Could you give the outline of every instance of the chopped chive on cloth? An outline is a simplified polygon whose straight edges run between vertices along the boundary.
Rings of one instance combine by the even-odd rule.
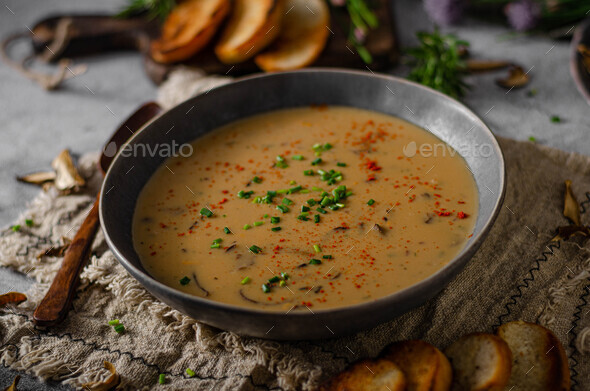
[[[562,215],[564,180],[571,179],[576,196],[581,205],[583,222],[590,225],[590,158],[537,145],[500,138],[507,165],[507,193],[499,217],[481,248],[464,269],[437,297],[400,317],[373,329],[343,338],[320,341],[279,342],[243,337],[201,324],[155,299],[120,266],[108,249],[100,232],[95,240],[92,258],[84,270],[73,308],[61,325],[48,329],[36,328],[31,320],[35,306],[41,300],[61,262],[59,257],[36,257],[38,253],[61,244],[62,237],[71,238],[91,206],[100,182],[100,175],[94,167],[98,154],[81,156],[79,163],[83,175],[90,179],[88,188],[81,194],[60,196],[52,190],[40,193],[16,222],[22,226],[17,233],[7,227],[0,232],[0,265],[25,273],[36,280],[25,303],[0,309],[0,364],[33,374],[42,379],[53,379],[80,388],[82,384],[106,379],[110,374],[103,366],[103,360],[113,363],[121,378],[120,389],[287,390],[313,390],[324,380],[358,359],[376,356],[388,343],[405,339],[423,339],[441,348],[465,333],[476,331],[492,332],[499,324],[518,319],[539,323],[553,330],[567,350],[574,389],[587,391],[590,377],[590,250],[580,240],[551,242],[556,227],[568,224]],[[170,107],[192,95],[205,91],[229,79],[205,77],[193,71],[179,70],[160,89],[159,99],[164,106]],[[118,334],[108,322],[117,318],[126,330]],[[33,218],[34,227],[27,227],[24,220]]]

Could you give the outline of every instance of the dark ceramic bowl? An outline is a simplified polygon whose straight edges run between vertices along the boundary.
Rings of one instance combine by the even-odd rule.
[[[476,180],[479,194],[479,210],[473,235],[461,252],[441,270],[418,283],[403,290],[371,302],[340,308],[311,311],[269,312],[220,303],[183,293],[157,281],[145,271],[134,249],[132,238],[132,218],[139,193],[155,171],[165,160],[161,157],[126,157],[117,155],[105,177],[100,200],[100,220],[109,246],[120,263],[151,293],[172,307],[204,323],[240,334],[280,340],[294,340],[336,337],[370,328],[401,314],[433,297],[458,274],[482,243],[500,208],[505,188],[505,170],[502,152],[492,133],[480,119],[462,104],[426,87],[398,78],[358,71],[309,69],[301,71],[258,75],[241,79],[188,100],[167,112],[136,133],[129,143],[151,145],[175,142],[179,144],[190,142],[201,135],[230,122],[255,114],[277,109],[314,104],[342,105],[378,111],[402,118],[426,129],[456,149],[465,159]]]

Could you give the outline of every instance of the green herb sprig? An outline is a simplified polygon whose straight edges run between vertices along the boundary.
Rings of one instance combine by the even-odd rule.
[[[129,18],[141,14],[145,12],[150,20],[158,18],[163,21],[176,5],[176,0],[130,0],[127,6],[120,11],[116,16],[119,18]]]
[[[420,42],[420,46],[408,50],[407,53],[414,58],[408,63],[413,67],[408,77],[411,80],[435,89],[456,99],[462,98],[469,86],[464,82],[463,78],[467,71],[465,63],[461,56],[461,49],[470,45],[467,41],[461,40],[451,34],[443,35],[436,29],[433,33],[423,32],[418,32],[417,36]]]

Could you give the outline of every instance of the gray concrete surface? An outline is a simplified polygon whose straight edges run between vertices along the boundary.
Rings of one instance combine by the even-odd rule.
[[[87,73],[66,82],[63,88],[54,92],[46,92],[3,64],[0,65],[0,227],[7,227],[26,207],[27,203],[38,192],[37,188],[15,182],[15,175],[49,168],[50,162],[64,147],[78,154],[98,149],[120,121],[142,102],[155,98],[156,89],[144,75],[140,57],[133,53],[119,53],[77,60],[90,66]],[[516,61],[529,71],[533,78],[528,88],[508,92],[496,86],[493,80],[502,73],[470,76],[468,80],[472,87],[465,100],[466,104],[482,117],[497,135],[523,140],[533,136],[542,144],[590,155],[590,108],[577,91],[569,74],[569,43],[554,41],[544,37],[523,37],[507,39],[505,28],[472,21],[465,25],[448,29],[472,43],[471,52],[475,57]],[[123,4],[123,0],[84,1],[76,0],[48,0],[42,1],[0,0],[0,38],[16,30],[23,30],[47,14],[60,12],[115,11]],[[400,42],[406,46],[413,44],[415,30],[432,28],[421,10],[421,2],[416,0],[395,0]],[[29,278],[0,268],[0,293],[10,289],[25,291],[30,283]],[[25,375],[21,389],[63,389],[63,386],[39,383]],[[14,372],[0,367],[0,388],[7,386],[14,376]],[[402,76],[408,71],[403,65],[394,69],[393,73]],[[557,125],[549,120],[552,115],[559,115],[563,121]],[[533,97],[528,97],[526,92],[533,87],[538,93]],[[15,48],[19,54],[27,50],[26,44]]]

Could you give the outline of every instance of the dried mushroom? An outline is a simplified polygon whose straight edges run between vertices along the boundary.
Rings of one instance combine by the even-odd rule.
[[[17,386],[20,380],[20,376],[18,374],[14,379],[12,384],[3,390],[6,391],[17,391]]]
[[[46,250],[44,250],[37,254],[36,259],[40,259],[46,256],[53,257],[63,257],[66,251],[69,247],[71,243],[71,239],[70,239],[66,237],[62,237],[62,240],[63,244],[59,246],[53,246]]]
[[[512,65],[510,62],[501,60],[475,60],[471,59],[466,61],[466,67],[468,71],[473,72],[483,72],[496,70],[504,68]]]
[[[74,164],[71,156],[68,150],[64,150],[52,161],[52,166],[56,172],[56,176],[54,183],[57,189],[64,192],[75,192],[85,186],[86,182],[79,174]]]
[[[42,186],[45,191],[53,185],[61,192],[65,194],[76,192],[86,185],[86,182],[79,173],[68,150],[64,150],[52,161],[52,168],[56,171],[46,172],[38,172],[16,177],[18,181]]]
[[[114,389],[119,385],[120,381],[120,377],[115,368],[113,364],[107,361],[104,361],[104,367],[112,374],[104,381],[99,381],[86,383],[81,386],[84,390],[97,391],[106,391]]]
[[[0,307],[2,307],[8,304],[12,304],[17,305],[27,300],[27,296],[21,293],[17,292],[11,292],[4,294],[0,295]]]
[[[564,204],[563,215],[573,223],[568,226],[561,226],[557,228],[557,234],[552,239],[552,241],[567,240],[575,236],[583,236],[585,241],[590,235],[590,228],[582,225],[580,215],[580,206],[573,193],[570,180],[565,180],[565,187]]]
[[[496,79],[496,83],[500,86],[507,89],[520,88],[526,86],[530,79],[527,72],[526,74],[521,66],[514,66],[509,69],[508,77],[504,78]]]

